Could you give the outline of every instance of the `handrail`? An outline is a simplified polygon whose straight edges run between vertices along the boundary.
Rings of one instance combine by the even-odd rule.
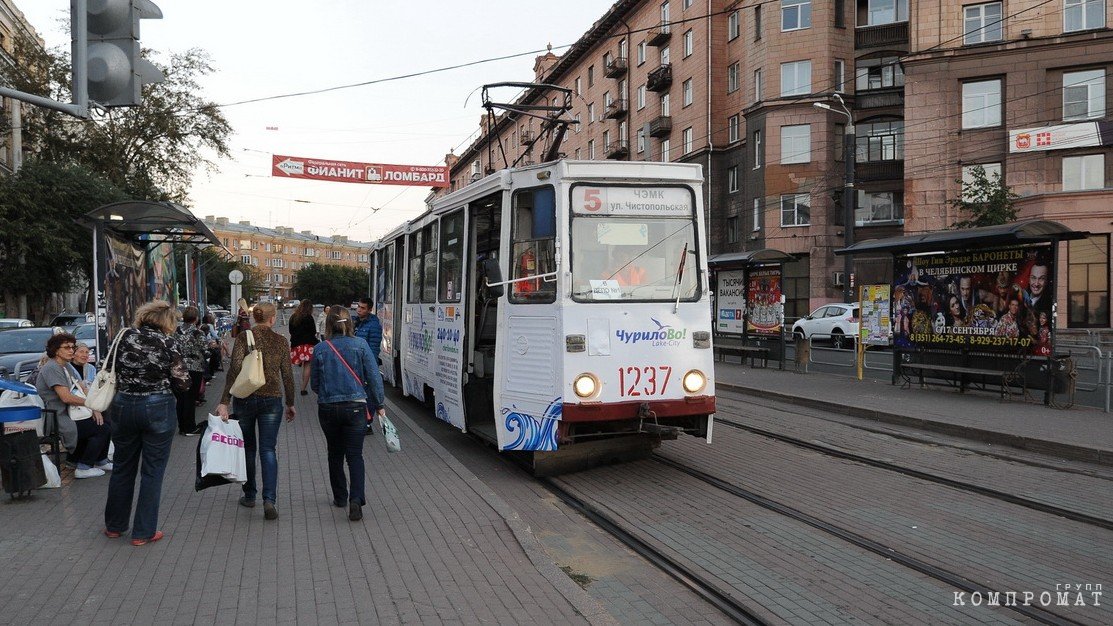
[[[485,287],[495,287],[513,284],[526,281],[541,279],[545,282],[555,282],[558,271],[554,271],[549,273],[529,276],[516,279],[512,279],[496,283],[491,283],[485,278]]]

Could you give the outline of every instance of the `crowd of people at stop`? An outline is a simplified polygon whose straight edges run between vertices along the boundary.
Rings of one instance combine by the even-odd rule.
[[[203,434],[208,423],[197,424],[196,411],[204,402],[204,389],[229,356],[227,374],[213,413],[223,420],[237,419],[243,432],[247,474],[238,505],[252,509],[261,498],[265,520],[278,520],[277,498],[279,473],[277,447],[281,424],[296,419],[294,366],[301,367],[300,394],[316,393],[319,423],[324,435],[333,505],[348,509],[349,520],[359,521],[365,501],[363,443],[375,416],[384,414],[384,391],[377,358],[383,331],[368,299],[361,300],[356,319],[341,305],[329,307],[314,321],[312,303],[304,299],[289,321],[290,340],[275,330],[277,310],[273,303],[261,302],[250,308],[241,298],[230,350],[194,306],[180,312],[165,300],[142,304],[128,328],[121,330],[100,364],[115,373],[116,389],[110,407],[102,413],[85,407],[85,396],[97,371],[89,361],[89,349],[70,333],[57,333],[49,339],[43,361],[35,375],[35,385],[67,451],[77,479],[97,478],[109,474],[103,534],[115,539],[130,531],[132,545],[141,546],[165,538],[158,524],[163,478],[175,437]],[[266,383],[245,397],[232,397],[231,389],[251,349],[260,351]]]

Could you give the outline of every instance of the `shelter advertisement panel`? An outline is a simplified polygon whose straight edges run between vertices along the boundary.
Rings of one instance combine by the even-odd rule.
[[[893,303],[895,346],[904,349],[936,347],[967,348],[982,351],[1023,352],[1034,355],[1049,355],[1051,351],[1051,311],[1054,294],[1052,282],[1055,275],[1052,251],[1049,245],[992,249],[896,258]]]
[[[746,329],[748,333],[759,335],[777,336],[781,334],[783,325],[782,282],[781,267],[751,269],[748,273],[746,301],[748,305],[746,320]]]
[[[103,238],[102,273],[100,283],[103,291],[98,296],[98,319],[103,319],[109,340],[115,337],[119,330],[130,324],[138,307],[147,301],[147,269],[142,250],[126,241],[106,234]]]
[[[860,296],[860,342],[864,345],[888,346],[892,340],[891,291],[890,285],[862,285]]]
[[[745,331],[744,314],[746,302],[745,274],[743,270],[735,271],[721,271],[717,273],[716,305],[717,313],[716,330],[720,333],[732,333],[741,334]]]

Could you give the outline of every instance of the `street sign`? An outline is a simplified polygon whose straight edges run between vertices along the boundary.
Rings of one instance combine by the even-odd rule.
[[[231,271],[228,276],[230,283],[234,285],[238,285],[242,283],[244,276],[240,270],[236,269]]]
[[[328,160],[274,154],[272,158],[272,177],[305,179],[338,182],[420,186],[429,187],[446,187],[450,185],[448,167],[442,166],[397,165]]]

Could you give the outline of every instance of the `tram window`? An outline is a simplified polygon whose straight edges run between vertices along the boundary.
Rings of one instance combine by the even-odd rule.
[[[513,198],[512,260],[511,279],[516,279],[552,273],[556,270],[555,249],[556,227],[555,194],[552,186],[516,191]],[[556,283],[551,276],[548,281],[541,279],[521,281],[512,284],[510,301],[514,303],[550,303],[555,301]]]
[[[408,282],[407,302],[416,303],[420,301],[423,272],[422,267],[423,258],[422,253],[422,231],[409,235]]]
[[[422,240],[423,246],[423,277],[421,293],[421,303],[434,303],[436,299],[437,251],[437,223],[432,223],[424,228]]]
[[[463,245],[463,228],[464,216],[463,211],[459,211],[451,216],[442,219],[440,249],[439,302],[458,302],[462,299],[460,293],[461,277],[461,257]]]
[[[394,244],[391,244],[387,247],[381,249],[376,252],[376,302],[379,304],[389,304],[393,302],[394,262]]]

